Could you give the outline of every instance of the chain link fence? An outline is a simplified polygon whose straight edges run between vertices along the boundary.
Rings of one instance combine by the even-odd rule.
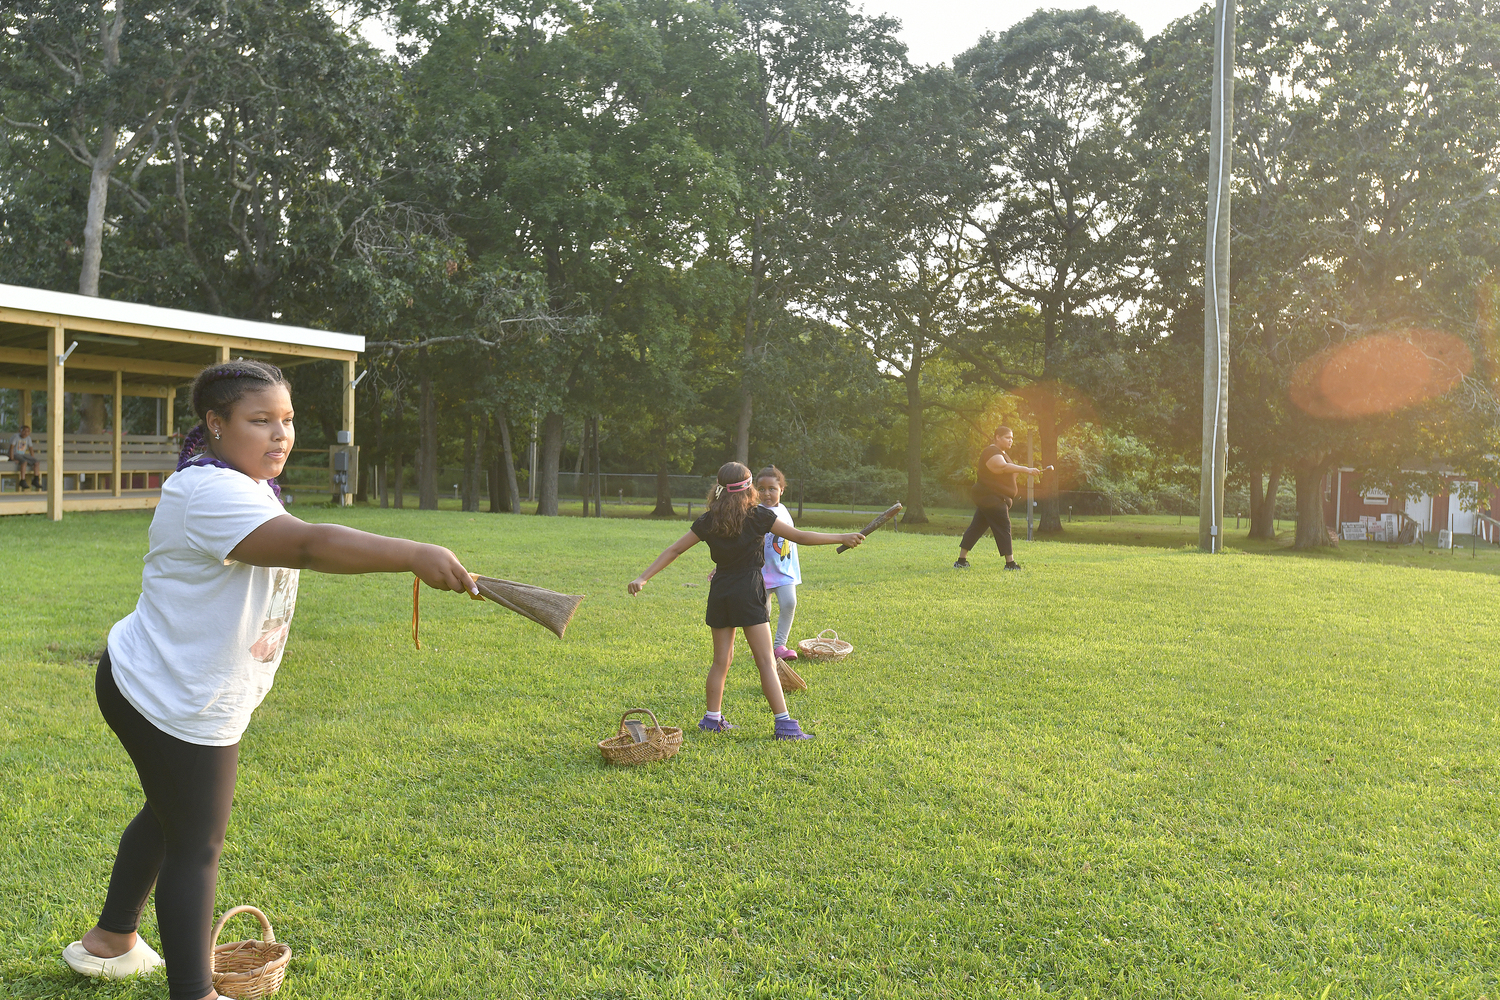
[[[907,499],[905,472],[891,470],[878,478],[824,472],[815,477],[790,477],[782,502],[794,510],[798,504],[837,509],[882,508]],[[1171,487],[1149,492],[1130,490],[1065,490],[1058,493],[1058,513],[1063,519],[1141,514],[1175,516],[1184,520],[1198,517],[1198,499],[1194,491]],[[657,494],[657,474],[607,472],[599,476],[603,505],[654,507]],[[280,479],[283,487],[311,495],[330,493],[326,453],[301,453]],[[667,478],[674,507],[701,507],[715,480],[714,476],[671,474]],[[932,510],[969,510],[972,506],[968,486],[929,481],[923,483],[923,505]],[[559,472],[558,502],[582,504],[586,475],[569,470]],[[465,474],[460,467],[443,467],[438,470],[438,492],[442,498],[461,499]],[[1225,496],[1225,518],[1248,524],[1249,503],[1244,491],[1230,491]],[[408,463],[403,467],[404,504],[415,507],[418,491],[415,467]],[[1277,499],[1275,518],[1295,521],[1295,495],[1284,489]],[[374,465],[364,465],[359,491],[370,501],[379,502],[374,486]],[[481,469],[477,478],[480,504],[489,506],[488,475]],[[523,502],[535,503],[529,493],[526,469],[516,470]],[[1014,514],[1024,517],[1024,495],[1015,505]],[[388,492],[394,497],[395,482],[387,481]]]

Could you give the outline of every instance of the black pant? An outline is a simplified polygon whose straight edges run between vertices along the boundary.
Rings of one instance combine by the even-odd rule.
[[[992,530],[1000,554],[1008,560],[1013,556],[1013,548],[1008,505],[977,507],[970,524],[964,533],[960,545],[961,549],[967,552],[981,539],[987,529]]]
[[[131,757],[146,797],[146,804],[123,832],[99,926],[116,934],[136,931],[153,884],[156,889],[156,910],[171,1000],[197,1000],[212,990],[210,950],[218,866],[232,805],[239,746],[213,747],[189,743],[161,731],[124,699],[114,682],[107,651],[96,673],[96,696],[104,718]]]

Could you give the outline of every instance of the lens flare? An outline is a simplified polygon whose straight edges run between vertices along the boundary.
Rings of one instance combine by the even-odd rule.
[[[1028,411],[1035,421],[1045,420],[1050,416],[1058,433],[1064,433],[1079,424],[1100,422],[1091,400],[1077,387],[1058,381],[1035,382],[1011,391],[1022,402],[1022,411]]]
[[[1332,345],[1304,361],[1295,372],[1288,392],[1293,403],[1307,414],[1323,419],[1346,420],[1398,411],[1441,396],[1473,369],[1474,354],[1462,340],[1452,334],[1429,330],[1414,330],[1397,333],[1381,333]]]

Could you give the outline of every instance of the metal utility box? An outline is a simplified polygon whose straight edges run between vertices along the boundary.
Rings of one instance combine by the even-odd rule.
[[[345,505],[352,503],[356,485],[359,481],[359,447],[355,445],[338,444],[329,446],[329,467],[330,473],[329,492],[334,503]]]

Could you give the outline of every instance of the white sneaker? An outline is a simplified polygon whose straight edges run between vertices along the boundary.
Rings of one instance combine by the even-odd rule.
[[[121,979],[134,975],[147,975],[166,963],[140,936],[136,945],[124,954],[110,958],[102,958],[87,951],[81,941],[75,941],[65,948],[62,955],[64,961],[75,972],[92,978]]]

